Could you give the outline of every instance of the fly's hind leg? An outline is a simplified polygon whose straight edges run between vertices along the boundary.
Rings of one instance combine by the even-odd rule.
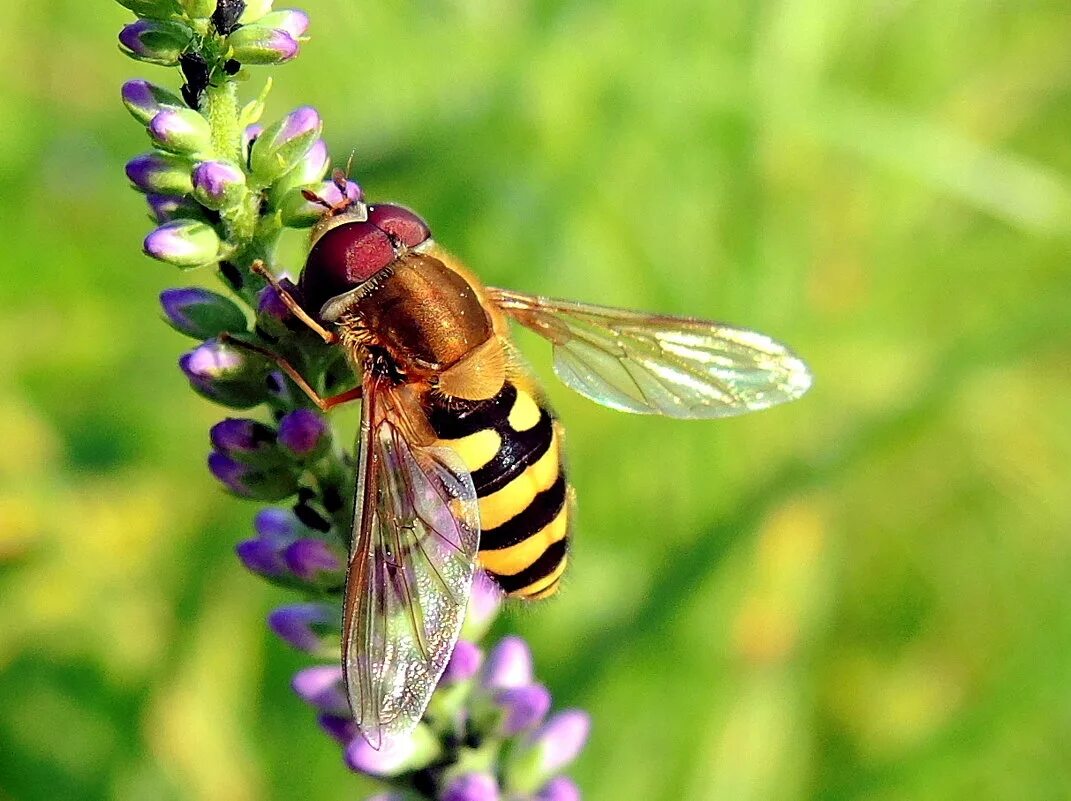
[[[362,398],[362,386],[358,385],[341,393],[325,398],[318,393],[290,363],[283,356],[225,333],[220,335],[220,340],[228,344],[257,354],[275,363],[313,402],[321,411],[325,413],[336,406]]]

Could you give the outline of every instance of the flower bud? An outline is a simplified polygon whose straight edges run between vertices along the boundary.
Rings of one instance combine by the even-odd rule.
[[[359,735],[346,747],[345,760],[351,769],[373,776],[382,777],[391,777],[426,767],[441,755],[442,748],[438,739],[424,723],[417,725],[410,737],[387,737],[375,748]]]
[[[262,324],[267,323],[270,328],[279,333],[293,320],[293,314],[289,308],[283,301],[274,286],[268,285],[259,293],[257,303],[257,312],[258,322]],[[297,291],[296,285],[285,276],[279,278],[279,285],[293,296]]]
[[[349,705],[343,683],[342,671],[340,665],[318,665],[303,669],[296,673],[292,681],[292,687],[296,694],[307,703],[326,713],[341,716],[349,713]]]
[[[178,219],[191,219],[203,222],[209,221],[202,206],[195,202],[188,196],[157,194],[150,193],[146,195],[146,199],[152,220],[157,223],[163,223]]]
[[[340,588],[345,578],[346,556],[340,548],[317,538],[301,538],[288,546],[283,552],[282,556],[289,571],[304,582],[326,588]]]
[[[227,41],[231,48],[231,57],[243,64],[257,65],[280,64],[295,58],[299,50],[299,43],[284,30],[252,24],[242,26],[230,34]]]
[[[580,801],[581,797],[579,789],[572,780],[564,776],[559,776],[552,779],[535,794],[534,801]]]
[[[179,156],[157,152],[150,152],[135,157],[128,162],[125,169],[128,177],[138,189],[148,193],[175,195],[184,195],[192,192],[191,163],[186,159]]]
[[[524,745],[513,753],[505,771],[508,787],[519,794],[533,793],[574,760],[579,754],[587,740],[590,730],[590,716],[580,709],[560,711],[535,732]]]
[[[269,127],[253,142],[250,152],[250,164],[253,174],[265,185],[270,184],[296,167],[312,148],[322,132],[322,122],[316,110],[304,105]]]
[[[344,193],[332,180],[295,188],[287,192],[279,204],[280,218],[283,225],[295,228],[310,227],[320,220],[328,209],[322,204],[307,198],[302,190],[306,190],[329,206],[338,207],[359,202],[363,197],[363,193],[359,185],[355,182],[347,180]]]
[[[338,650],[339,610],[334,606],[323,603],[299,603],[277,608],[268,617],[268,625],[281,639],[296,649],[328,658],[337,658]]]
[[[121,94],[124,105],[134,118],[144,125],[148,125],[151,120],[164,108],[182,108],[186,106],[178,96],[163,88],[143,79],[126,81],[123,85]]]
[[[501,690],[494,695],[495,704],[500,708],[502,714],[499,730],[500,736],[511,737],[524,730],[532,728],[540,723],[550,709],[551,701],[550,693],[543,685],[533,684],[526,686]]]
[[[285,415],[281,420],[279,426],[279,440],[282,446],[297,459],[308,459],[321,455],[328,447],[330,439],[326,420],[320,415],[308,409],[299,409]]]
[[[211,132],[208,121],[199,113],[189,108],[181,109],[165,108],[153,117],[148,127],[149,136],[159,148],[176,154],[194,156],[212,151]]]
[[[271,197],[276,206],[291,190],[302,188],[321,181],[326,174],[330,163],[327,147],[323,139],[318,139],[298,164],[281,178],[273,184],[271,191]]]
[[[179,1],[186,16],[192,19],[207,19],[215,13],[217,4],[215,0],[179,0]]]
[[[278,501],[296,493],[298,489],[296,477],[290,471],[278,467],[266,469],[247,464],[219,451],[213,451],[208,458],[208,466],[213,475],[221,482],[228,491],[240,497],[266,501]]]
[[[154,258],[184,268],[198,267],[218,260],[220,241],[219,236],[211,226],[194,220],[174,220],[160,226],[150,233],[144,241],[144,252]]]
[[[463,774],[453,779],[447,786],[444,792],[440,797],[443,801],[499,801],[500,797],[499,789],[496,779],[488,773],[479,772]]]
[[[173,0],[117,0],[119,4],[132,11],[140,17],[166,19],[174,12],[175,8]]]
[[[258,537],[240,542],[236,547],[236,552],[243,563],[250,571],[268,578],[290,577],[290,571],[283,557],[283,551],[296,540],[304,529],[291,510],[269,507],[258,512],[254,519],[254,527]]]
[[[282,463],[282,457],[277,446],[276,432],[270,427],[256,420],[241,418],[226,418],[210,428],[210,440],[214,449],[223,453],[233,459],[254,466],[263,466]]]
[[[500,640],[490,652],[481,672],[480,683],[485,689],[496,690],[515,688],[530,685],[533,680],[533,667],[530,649],[523,639],[512,634]]]
[[[318,716],[317,722],[322,730],[342,745],[348,745],[351,741],[360,736],[356,724],[348,708],[344,715],[322,714]]]
[[[461,633],[461,638],[473,641],[481,640],[497,615],[503,600],[503,592],[483,570],[476,570],[474,576],[467,610]]]
[[[483,654],[480,648],[473,643],[466,640],[458,639],[449,661],[440,680],[440,685],[447,685],[459,683],[470,679],[477,674],[483,661]]]
[[[270,12],[272,8],[272,0],[246,0],[245,6],[238,20],[243,26],[257,21]]]
[[[192,39],[192,31],[186,26],[178,22],[152,19],[140,19],[125,26],[119,34],[119,39],[123,52],[131,57],[145,62],[169,66],[176,65],[180,57]]]
[[[269,371],[268,363],[261,357],[215,339],[211,339],[182,356],[179,361],[179,366],[186,375],[193,389],[205,397],[218,403],[235,408],[248,408],[263,402],[266,393],[265,378]]]
[[[240,199],[245,185],[245,173],[238,167],[228,162],[214,161],[206,161],[198,164],[193,170],[192,179],[194,197],[206,208],[217,210],[230,206]]]
[[[239,332],[247,330],[247,322],[244,314],[234,302],[219,294],[197,287],[166,289],[160,294],[160,302],[167,321],[176,331],[199,340],[209,339],[225,332]]]
[[[305,12],[298,9],[291,8],[278,10],[267,14],[256,21],[258,25],[284,31],[295,40],[299,40],[306,35],[309,25],[309,17]]]

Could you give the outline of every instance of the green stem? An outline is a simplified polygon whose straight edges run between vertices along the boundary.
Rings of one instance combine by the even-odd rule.
[[[241,137],[238,122],[239,112],[236,81],[224,80],[219,86],[207,86],[203,99],[203,112],[211,127],[213,150],[217,158],[240,163]]]

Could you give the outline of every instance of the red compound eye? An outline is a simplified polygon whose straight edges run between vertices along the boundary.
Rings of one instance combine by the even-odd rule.
[[[369,208],[368,221],[403,244],[408,247],[415,247],[429,238],[430,230],[426,223],[415,213],[401,206],[390,204],[379,204]]]
[[[300,280],[300,286],[305,306],[311,313],[316,314],[325,302],[354,288],[370,278],[395,259],[394,248],[386,232],[369,222],[351,222],[332,228],[317,240],[310,253]]]

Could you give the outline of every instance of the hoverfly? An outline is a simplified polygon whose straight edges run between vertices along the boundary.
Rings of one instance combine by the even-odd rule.
[[[476,569],[482,569],[509,596],[540,600],[556,592],[568,560],[571,496],[561,459],[562,429],[511,344],[508,323],[514,320],[553,343],[555,372],[564,383],[597,403],[623,411],[696,419],[737,415],[799,398],[812,384],[808,368],[787,347],[760,333],[695,319],[648,314],[488,288],[435,242],[425,221],[401,206],[348,201],[336,207],[309,195],[329,209],[312,231],[311,248],[294,296],[259,264],[253,268],[270,282],[293,313],[328,343],[343,348],[360,382],[353,390],[324,399],[283,359],[265,351],[323,411],[362,398],[353,525],[343,611],[342,664],[349,702],[362,735],[377,749],[386,738],[408,734],[420,720],[458,638]]]

